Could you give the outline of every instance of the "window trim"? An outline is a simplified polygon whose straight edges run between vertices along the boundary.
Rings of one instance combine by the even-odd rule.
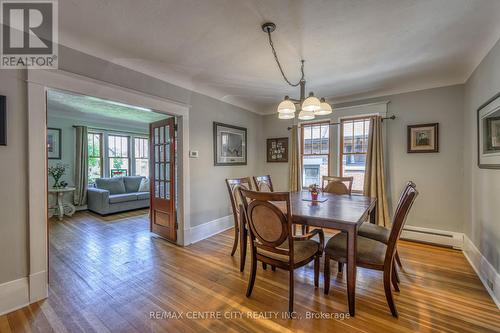
[[[112,178],[111,171],[112,170],[111,165],[111,159],[115,158],[116,159],[127,159],[128,161],[127,176],[132,176],[132,167],[131,152],[132,154],[131,147],[131,135],[120,134],[116,134],[112,132],[106,135],[107,143],[107,162],[109,175],[109,178]],[[118,156],[110,156],[109,151],[109,138],[110,136],[117,137],[123,137],[127,139],[127,155],[126,157]]]
[[[330,120],[324,120],[326,121],[321,121],[301,123],[300,126],[301,134],[300,139],[300,149],[301,171],[301,178],[303,178],[304,162],[304,156],[327,156],[327,165],[328,175],[330,174],[331,158],[331,130],[329,127],[328,136],[328,154],[323,153],[319,154],[304,154],[304,127],[310,127],[320,125],[325,125],[330,126]],[[308,188],[303,185],[304,179],[301,179],[302,184],[301,185],[302,190]],[[320,186],[321,184],[316,184]],[[320,150],[321,152],[321,147]],[[321,178],[320,182],[321,183]]]
[[[344,155],[363,155],[367,156],[367,152],[363,153],[359,152],[355,152],[344,154],[344,123],[363,119],[364,120],[372,120],[377,115],[363,115],[365,116],[343,117],[339,119],[339,137],[340,135],[339,144],[339,173],[340,177],[344,177],[343,159]],[[363,190],[354,190],[353,188],[352,193],[359,194],[363,194]],[[366,165],[364,171],[366,174]],[[353,135],[354,133],[354,127],[353,129]]]

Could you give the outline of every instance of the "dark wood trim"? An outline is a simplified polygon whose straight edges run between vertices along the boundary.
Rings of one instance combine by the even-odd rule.
[[[500,169],[500,164],[481,164],[480,161],[480,148],[481,150],[480,143],[480,125],[479,112],[485,107],[498,98],[500,98],[500,92],[499,92],[482,104],[477,110],[477,124],[476,122],[477,128],[477,164],[478,168],[483,169]]]
[[[217,122],[213,122],[213,146],[214,162],[214,166],[228,166],[243,165],[247,165],[248,159],[248,135],[247,128]],[[217,162],[217,126],[222,126],[231,128],[244,131],[245,135],[245,161],[243,162],[237,162],[221,163]]]
[[[48,147],[47,150],[47,158],[50,159],[57,160],[61,160],[62,158],[62,130],[59,128],[47,128],[47,133],[49,129],[50,130],[54,130],[59,132],[59,153],[58,157],[48,157]],[[48,133],[47,134],[48,136]],[[47,141],[47,138],[46,139]]]
[[[7,144],[7,126],[6,105],[6,96],[0,96],[0,146],[6,146]]]
[[[439,152],[439,123],[428,123],[426,124],[407,125],[407,153],[435,153]],[[419,128],[420,127],[434,127],[435,129],[435,147],[434,149],[422,150],[411,150],[411,129],[415,128]]]

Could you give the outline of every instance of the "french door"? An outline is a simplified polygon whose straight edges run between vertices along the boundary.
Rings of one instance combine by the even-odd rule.
[[[175,206],[175,116],[167,119],[156,122],[150,124],[150,164],[151,168],[150,187],[150,231],[164,238],[173,242],[177,241],[177,226]]]

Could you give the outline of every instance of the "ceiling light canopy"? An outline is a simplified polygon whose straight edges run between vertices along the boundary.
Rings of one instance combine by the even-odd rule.
[[[286,76],[279,61],[271,36],[271,33],[276,30],[276,25],[270,21],[262,25],[262,30],[268,34],[269,43],[277,65],[283,78],[287,84],[293,87],[300,86],[300,99],[293,99],[286,95],[284,99],[278,106],[278,119],[294,119],[297,109],[296,105],[299,105],[299,113],[298,118],[301,120],[311,120],[318,116],[327,115],[332,113],[332,107],[322,98],[321,100],[314,96],[313,92],[309,93],[309,97],[305,98],[305,84],[306,84],[304,72],[304,64],[305,60],[301,60],[301,77],[299,81],[293,84]]]

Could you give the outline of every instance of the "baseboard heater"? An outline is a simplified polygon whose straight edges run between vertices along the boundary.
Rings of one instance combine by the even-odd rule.
[[[418,227],[410,226],[405,226],[403,230],[401,235],[401,239],[409,240],[414,241],[432,244],[449,247],[456,249],[463,249],[463,234],[459,233],[434,229]]]

